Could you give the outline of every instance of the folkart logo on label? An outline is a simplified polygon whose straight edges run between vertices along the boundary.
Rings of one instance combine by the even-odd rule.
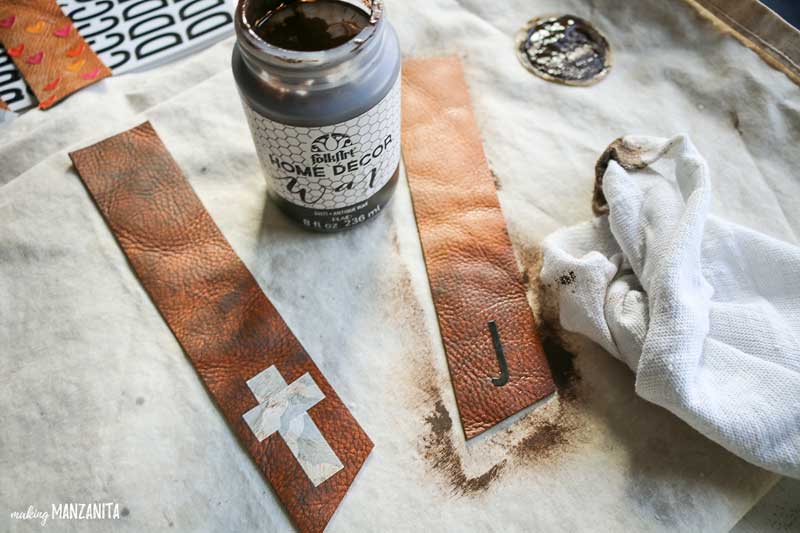
[[[298,127],[285,125],[265,118],[245,105],[245,109],[261,163],[269,185],[275,193],[295,205],[316,210],[334,210],[352,206],[366,200],[381,189],[391,178],[397,168],[400,157],[400,79],[391,91],[375,106],[364,114],[343,123],[319,127]]]

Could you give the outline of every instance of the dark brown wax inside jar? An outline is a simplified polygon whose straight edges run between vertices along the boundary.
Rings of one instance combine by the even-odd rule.
[[[253,27],[256,34],[270,44],[285,49],[299,51],[321,51],[336,47],[350,40],[369,24],[370,20],[368,15],[356,6],[337,0],[295,0],[282,3],[262,16]]]

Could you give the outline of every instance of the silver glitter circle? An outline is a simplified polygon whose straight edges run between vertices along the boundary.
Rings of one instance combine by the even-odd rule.
[[[571,15],[538,17],[531,20],[516,36],[517,55],[523,66],[538,76],[549,81],[570,85],[584,86],[593,84],[605,77],[611,67],[611,50],[606,38],[589,23],[581,18]]]

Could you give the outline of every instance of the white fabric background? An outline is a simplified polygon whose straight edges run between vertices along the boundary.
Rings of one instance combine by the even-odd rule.
[[[290,531],[286,515],[226,426],[176,342],[137,281],[69,163],[65,153],[150,119],[219,226],[377,446],[330,524],[329,531],[421,531],[728,530],[776,480],[775,476],[741,461],[661,409],[635,397],[631,372],[596,346],[574,338],[582,402],[568,406],[556,398],[467,446],[462,442],[407,189],[403,181],[387,213],[359,230],[335,236],[310,236],[291,226],[264,198],[264,185],[230,71],[230,40],[178,64],[102,82],[46,112],[32,111],[0,129],[0,387],[0,530],[38,531],[38,524],[11,520],[8,512],[70,501],[117,501],[129,511],[120,522],[52,522],[46,527],[59,531]],[[387,11],[407,55],[459,54],[463,59],[486,152],[498,180],[500,198],[521,266],[535,280],[541,239],[557,228],[589,219],[594,160],[611,140],[624,133],[690,133],[715,174],[713,212],[794,243],[800,230],[800,182],[792,176],[799,163],[800,91],[732,38],[722,36],[680,1],[554,1],[388,1]],[[608,79],[592,88],[570,88],[539,81],[516,62],[512,35],[532,16],[569,11],[589,19],[606,33],[615,51],[615,65]],[[510,451],[548,424],[564,424],[566,415],[571,428],[562,443],[540,454],[516,455]],[[464,480],[483,474],[505,458],[503,470],[485,491],[463,491]],[[438,400],[454,420],[453,429],[438,437],[426,420],[435,415]],[[442,441],[453,443],[445,471],[435,459],[443,453]]]

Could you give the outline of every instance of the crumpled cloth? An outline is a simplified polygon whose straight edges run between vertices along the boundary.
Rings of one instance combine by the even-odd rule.
[[[563,328],[586,335],[629,366],[636,374],[637,395],[672,412],[703,434],[748,461],[784,475],[800,478],[800,251],[798,247],[709,214],[711,191],[708,166],[687,136],[677,136],[671,139],[631,136],[618,141],[601,181],[608,213],[586,223],[556,231],[545,239],[541,281],[558,290],[559,314]]]

